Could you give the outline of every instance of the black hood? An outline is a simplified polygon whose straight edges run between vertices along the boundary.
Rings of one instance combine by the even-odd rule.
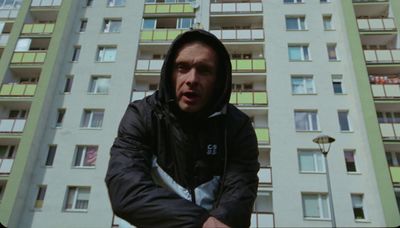
[[[232,77],[230,57],[226,49],[219,39],[212,34],[204,30],[197,29],[188,31],[178,36],[172,43],[164,60],[161,72],[160,83],[160,91],[158,94],[158,99],[163,107],[177,116],[195,115],[197,117],[207,117],[213,113],[221,110],[228,103],[230,98]],[[198,113],[192,114],[182,112],[177,104],[176,99],[175,90],[172,81],[172,74],[175,60],[178,52],[184,45],[193,42],[201,42],[212,48],[216,52],[218,59],[217,79],[215,89],[209,104],[202,110]]]

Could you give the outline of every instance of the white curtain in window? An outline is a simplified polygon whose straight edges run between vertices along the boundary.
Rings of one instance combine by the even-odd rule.
[[[31,39],[27,38],[25,39],[19,39],[16,46],[15,51],[19,51],[23,52],[24,51],[28,51],[30,47],[31,41]]]
[[[96,81],[97,87],[97,91],[94,92],[102,93],[106,93],[108,92],[109,84],[109,78],[98,78]]]
[[[304,216],[305,217],[318,218],[320,217],[319,208],[318,195],[303,195]]]
[[[300,170],[306,172],[314,172],[316,169],[314,162],[314,157],[312,152],[300,152],[299,156],[300,164]]]
[[[363,195],[353,195],[351,196],[352,200],[352,203],[354,208],[361,208],[363,207],[362,196]]]
[[[114,61],[116,56],[116,48],[105,48],[104,54],[103,61]]]

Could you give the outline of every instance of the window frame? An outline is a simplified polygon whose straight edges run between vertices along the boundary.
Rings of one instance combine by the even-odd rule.
[[[54,162],[57,150],[57,145],[55,144],[50,144],[49,146],[48,144],[48,149],[46,158],[45,162],[45,166],[48,167],[53,167]]]
[[[128,1],[125,0],[107,0],[107,7],[124,7],[126,6],[126,2]],[[122,3],[120,4],[117,2],[121,1]],[[116,4],[117,3],[119,4]]]
[[[353,212],[355,222],[356,221],[366,221],[368,217],[366,212],[365,207],[364,198],[365,198],[363,193],[351,193],[351,201]],[[353,197],[357,197],[356,196],[361,198],[361,207],[357,207],[357,209]],[[355,210],[361,208],[363,216],[363,218],[357,218],[357,216]]]
[[[47,185],[38,185],[37,188],[37,192],[35,200],[34,205],[33,204],[35,210],[41,210],[43,207],[45,197],[47,189]]]
[[[302,192],[301,195],[302,201],[303,215],[303,219],[306,220],[331,220],[331,213],[330,208],[329,195],[326,193],[303,192]],[[307,212],[306,214],[305,198],[304,197],[307,196],[316,196],[318,201],[318,207],[319,217],[314,217],[306,216]],[[324,217],[324,213],[323,208],[324,208],[323,201],[327,202],[325,207],[327,211],[326,212],[327,217]]]
[[[78,31],[80,33],[82,33],[86,31],[88,20],[87,18],[81,18],[80,21],[80,25]]]
[[[330,31],[335,30],[334,24],[333,21],[333,16],[330,14],[324,14],[323,16],[322,14],[322,18],[323,26],[325,31]],[[326,23],[329,23],[329,27],[325,26],[328,24]],[[327,18],[328,20],[325,19]]]
[[[338,115],[339,128],[341,132],[350,132],[354,131],[352,129],[350,118],[349,116],[350,116],[349,110],[339,110],[337,111]],[[342,125],[343,121],[347,122],[343,124],[347,124],[348,129],[344,129],[345,126]],[[341,117],[342,112],[343,113],[347,114],[344,116],[342,115]],[[345,118],[345,119],[342,118],[346,117]]]
[[[111,76],[107,75],[92,75],[90,79],[88,90],[88,93],[91,94],[96,94],[105,95],[109,94],[110,84]],[[99,85],[98,80],[101,79],[99,80],[106,79],[107,79],[107,87],[106,91],[103,92],[99,91]]]
[[[78,212],[87,212],[89,207],[90,198],[91,188],[90,186],[67,186],[67,189],[65,199],[65,203],[63,207],[65,212],[71,212],[69,211]],[[86,208],[76,208],[77,203],[80,191],[82,191],[82,189],[88,189],[88,196]],[[71,208],[68,208],[69,204],[70,191],[74,191],[72,195],[73,199],[72,200]]]
[[[312,60],[310,51],[309,46],[309,44],[288,44],[288,53],[289,61],[292,62],[307,62]],[[293,50],[298,49],[299,52],[296,56],[291,56],[292,50],[295,51]],[[297,55],[301,55],[299,59],[292,57],[296,57]]]
[[[116,62],[117,56],[117,46],[107,45],[99,45],[97,49],[96,60],[96,62],[100,63],[115,62]],[[109,60],[105,58],[108,54],[112,54],[114,55],[113,59]]]
[[[320,127],[318,115],[318,111],[316,110],[294,110],[295,132],[313,132],[320,131]],[[302,114],[300,113],[305,113],[307,118],[307,121],[308,129],[298,129],[297,126],[296,118],[296,114]],[[315,114],[315,120],[313,120],[313,114]],[[316,125],[318,126],[314,126],[314,122]]]
[[[57,109],[57,116],[55,126],[56,128],[60,128],[62,127],[66,112],[66,109],[64,108],[61,108]]]
[[[104,18],[103,23],[102,33],[119,33],[121,32],[122,20],[121,18]],[[117,31],[113,31],[113,29],[111,29],[116,22],[118,24],[117,29],[118,27]],[[108,22],[109,24],[108,29],[107,26]]]
[[[305,3],[305,0],[283,0],[283,3],[286,4],[301,4]]]
[[[81,46],[77,45],[75,47],[74,45],[72,57],[71,60],[71,62],[78,62],[79,60],[81,50]]]
[[[332,84],[333,92],[335,95],[341,95],[346,94],[345,89],[343,85],[344,84],[343,81],[343,76],[341,75],[331,75],[332,80]],[[335,91],[335,83],[340,85],[341,93]]]
[[[327,47],[328,59],[329,61],[333,62],[340,61],[340,60],[337,48],[337,44],[335,43],[329,43],[325,46]],[[333,53],[335,55],[330,55]]]
[[[75,154],[74,152],[72,167],[75,168],[95,168],[96,166],[97,157],[98,153],[98,145],[76,145],[75,150]],[[91,155],[88,155],[90,147],[91,148],[94,150],[94,160],[93,162],[89,162],[89,165],[87,165],[87,159],[92,159],[87,157]]]
[[[81,123],[80,127],[84,129],[101,129],[103,125],[104,117],[105,110],[103,109],[84,109],[83,112]],[[100,122],[100,126],[92,126],[94,120],[93,119],[96,112],[102,114],[102,118]],[[87,122],[87,126],[85,126],[86,115],[89,115]]]
[[[344,153],[345,164],[347,173],[359,173],[357,166],[356,157],[356,151],[353,149],[345,149],[343,155]],[[346,154],[347,153],[351,153],[352,155],[352,160],[353,158],[352,164],[353,162],[354,171],[348,170],[351,168],[352,168],[351,165],[351,161],[348,161]],[[350,168],[349,167],[350,165]]]
[[[292,95],[309,95],[316,94],[316,88],[314,79],[313,75],[291,75],[291,89]],[[294,81],[295,79],[301,80],[301,88],[303,88],[302,91],[298,92],[295,91],[294,86],[295,86]],[[311,92],[307,91],[310,89],[313,91]],[[311,89],[309,86],[311,82]]]
[[[285,20],[286,30],[289,31],[304,31],[308,30],[308,27],[307,27],[305,15],[285,15]],[[289,28],[288,25],[289,25],[287,21],[291,19],[295,19],[296,21],[296,28]]]
[[[297,150],[298,154],[298,160],[299,172],[302,174],[325,174],[326,172],[325,161],[325,157],[319,150],[315,149],[299,149]],[[310,154],[312,155],[313,169],[315,170],[305,170],[301,168],[304,167],[301,162],[302,161],[301,156],[301,155]]]

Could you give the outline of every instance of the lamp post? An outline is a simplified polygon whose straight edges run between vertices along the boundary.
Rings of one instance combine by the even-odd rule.
[[[335,215],[334,210],[333,203],[331,186],[329,172],[327,156],[331,146],[331,143],[335,141],[335,139],[334,138],[327,135],[320,135],[313,139],[314,143],[318,144],[319,148],[321,152],[324,156],[326,171],[327,175],[327,179],[328,193],[330,205],[330,210],[332,222],[332,227],[336,227]]]

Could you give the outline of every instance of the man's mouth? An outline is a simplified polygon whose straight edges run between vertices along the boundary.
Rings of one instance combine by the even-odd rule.
[[[201,96],[197,93],[193,91],[186,91],[188,92],[184,92],[182,95],[183,100],[187,103],[195,103],[200,97]]]

